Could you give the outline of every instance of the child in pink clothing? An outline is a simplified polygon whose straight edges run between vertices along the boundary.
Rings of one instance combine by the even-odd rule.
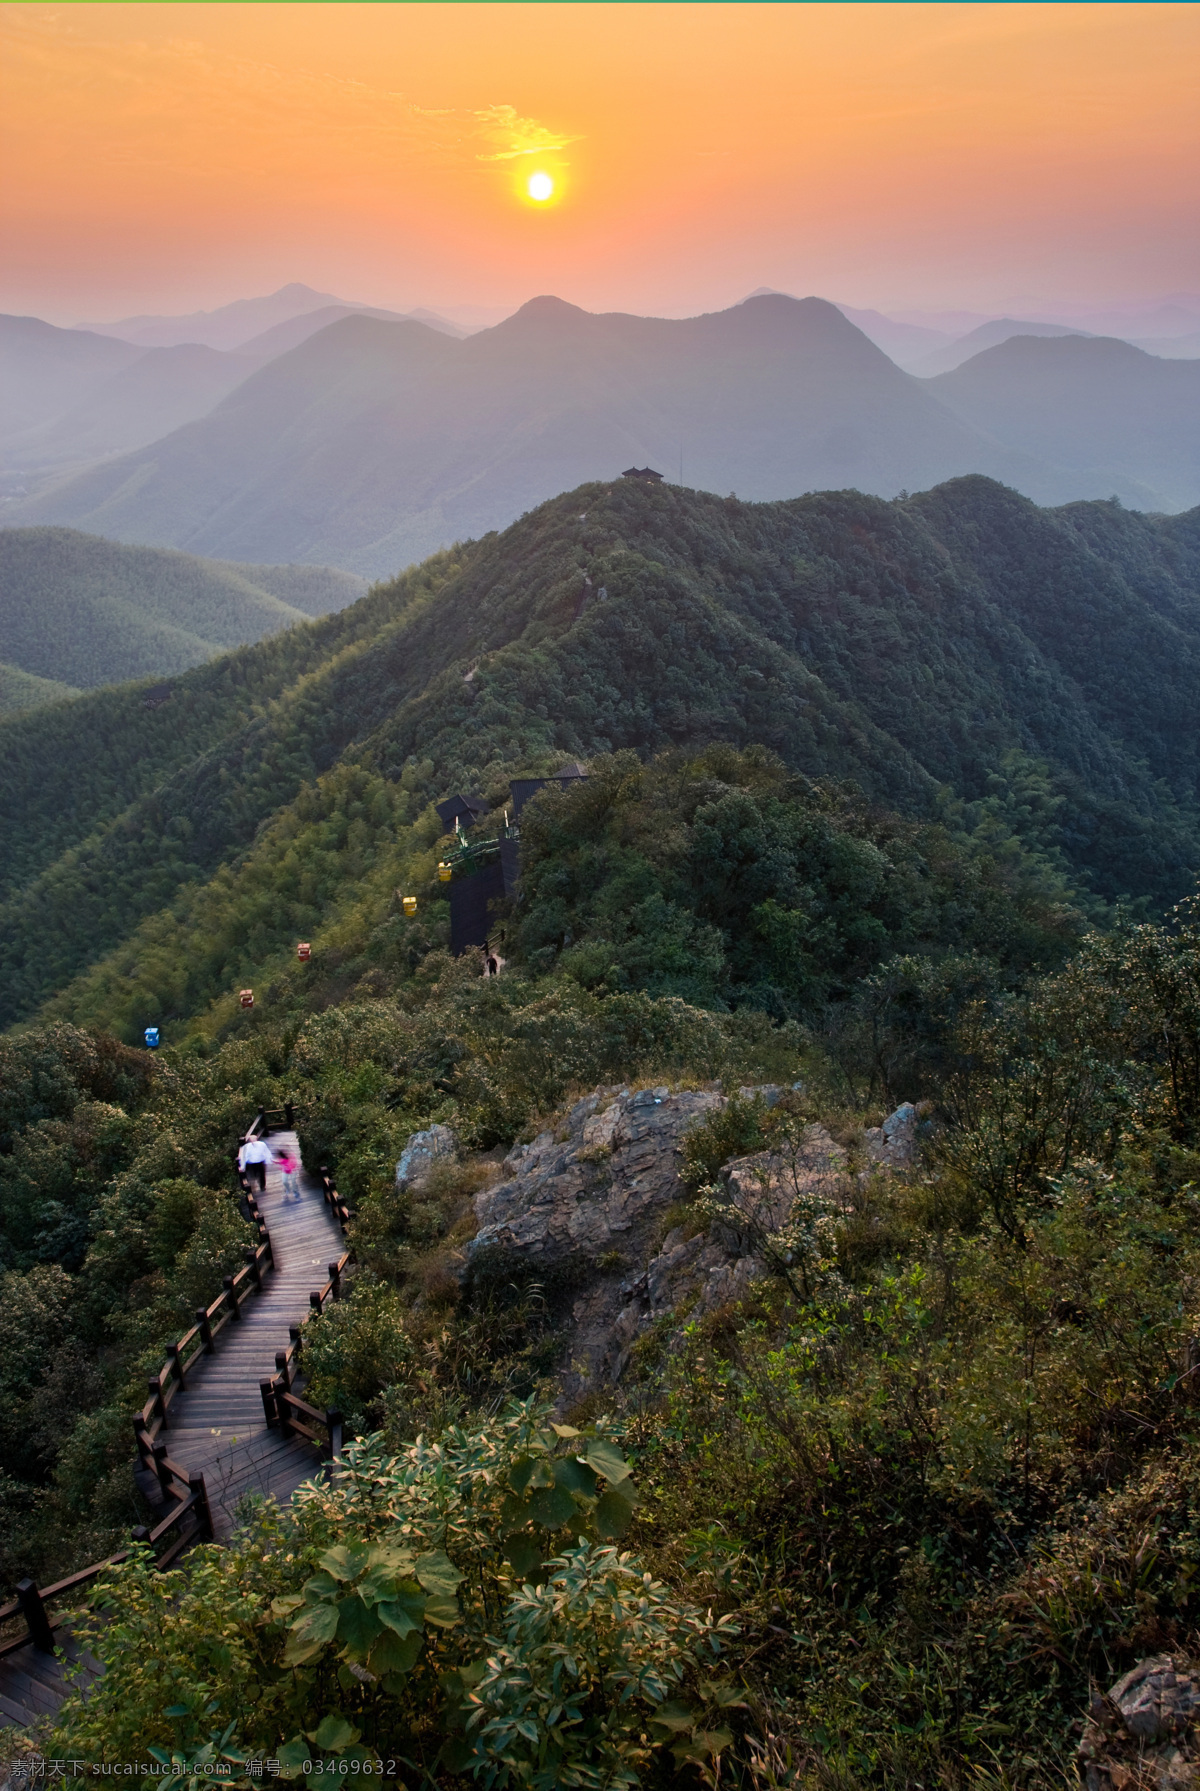
[[[286,1150],[276,1159],[283,1174],[283,1196],[285,1200],[300,1200],[299,1170],[301,1166],[299,1159]]]

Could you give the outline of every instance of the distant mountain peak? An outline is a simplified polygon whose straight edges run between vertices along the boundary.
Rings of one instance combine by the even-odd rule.
[[[538,321],[555,319],[580,318],[593,315],[582,308],[551,294],[536,296],[527,301],[514,313],[494,328],[503,329],[522,320]]]

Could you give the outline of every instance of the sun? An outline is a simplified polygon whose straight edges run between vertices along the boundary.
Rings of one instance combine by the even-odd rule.
[[[531,173],[527,182],[527,192],[529,197],[536,202],[544,203],[552,197],[554,192],[554,182],[550,175],[542,171]]]

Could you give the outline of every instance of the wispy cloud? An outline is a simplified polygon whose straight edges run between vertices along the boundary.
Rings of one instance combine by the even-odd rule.
[[[473,115],[476,129],[488,147],[476,152],[476,159],[487,162],[498,162],[560,151],[580,138],[560,132],[555,132],[532,118],[521,117],[511,105],[498,105],[475,111]]]

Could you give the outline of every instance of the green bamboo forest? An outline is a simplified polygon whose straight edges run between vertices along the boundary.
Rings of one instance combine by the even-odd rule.
[[[305,1164],[327,1164],[352,1212],[348,1295],[305,1326],[306,1399],[343,1413],[351,1437],[337,1475],[315,1475],[287,1507],[249,1496],[234,1534],[157,1573],[145,1548],[108,1573],[72,1622],[106,1672],[45,1724],[42,1753],[253,1782],[390,1769],[412,1787],[1021,1788],[1068,1785],[1091,1693],[1148,1656],[1200,1649],[1200,514],[1150,516],[1098,501],[1045,510],[985,477],[887,501],[839,491],[761,505],[629,478],[579,488],[373,588],[355,603],[172,675],[50,700],[0,719],[0,1580],[50,1582],[122,1548],[148,1514],[130,1467],[147,1374],[253,1242],[229,1158],[259,1109],[293,1103]],[[547,1264],[471,1244],[510,1151],[565,1149],[594,1093],[709,1098],[679,1143],[672,1200],[646,1249],[575,1250]],[[796,1162],[819,1134],[832,1176],[771,1223],[741,1211],[738,1252],[761,1263],[733,1297],[662,1307],[607,1378],[578,1371],[587,1302],[636,1281],[655,1253],[730,1237],[731,1164]],[[519,878],[491,903],[489,950],[453,951],[449,866],[516,841]],[[456,1142],[418,1187],[396,1177],[411,1136],[441,1125]],[[869,1142],[909,1102],[916,1154],[896,1167]],[[471,826],[457,838],[435,805],[469,796]],[[548,780],[517,814],[513,780]]]

